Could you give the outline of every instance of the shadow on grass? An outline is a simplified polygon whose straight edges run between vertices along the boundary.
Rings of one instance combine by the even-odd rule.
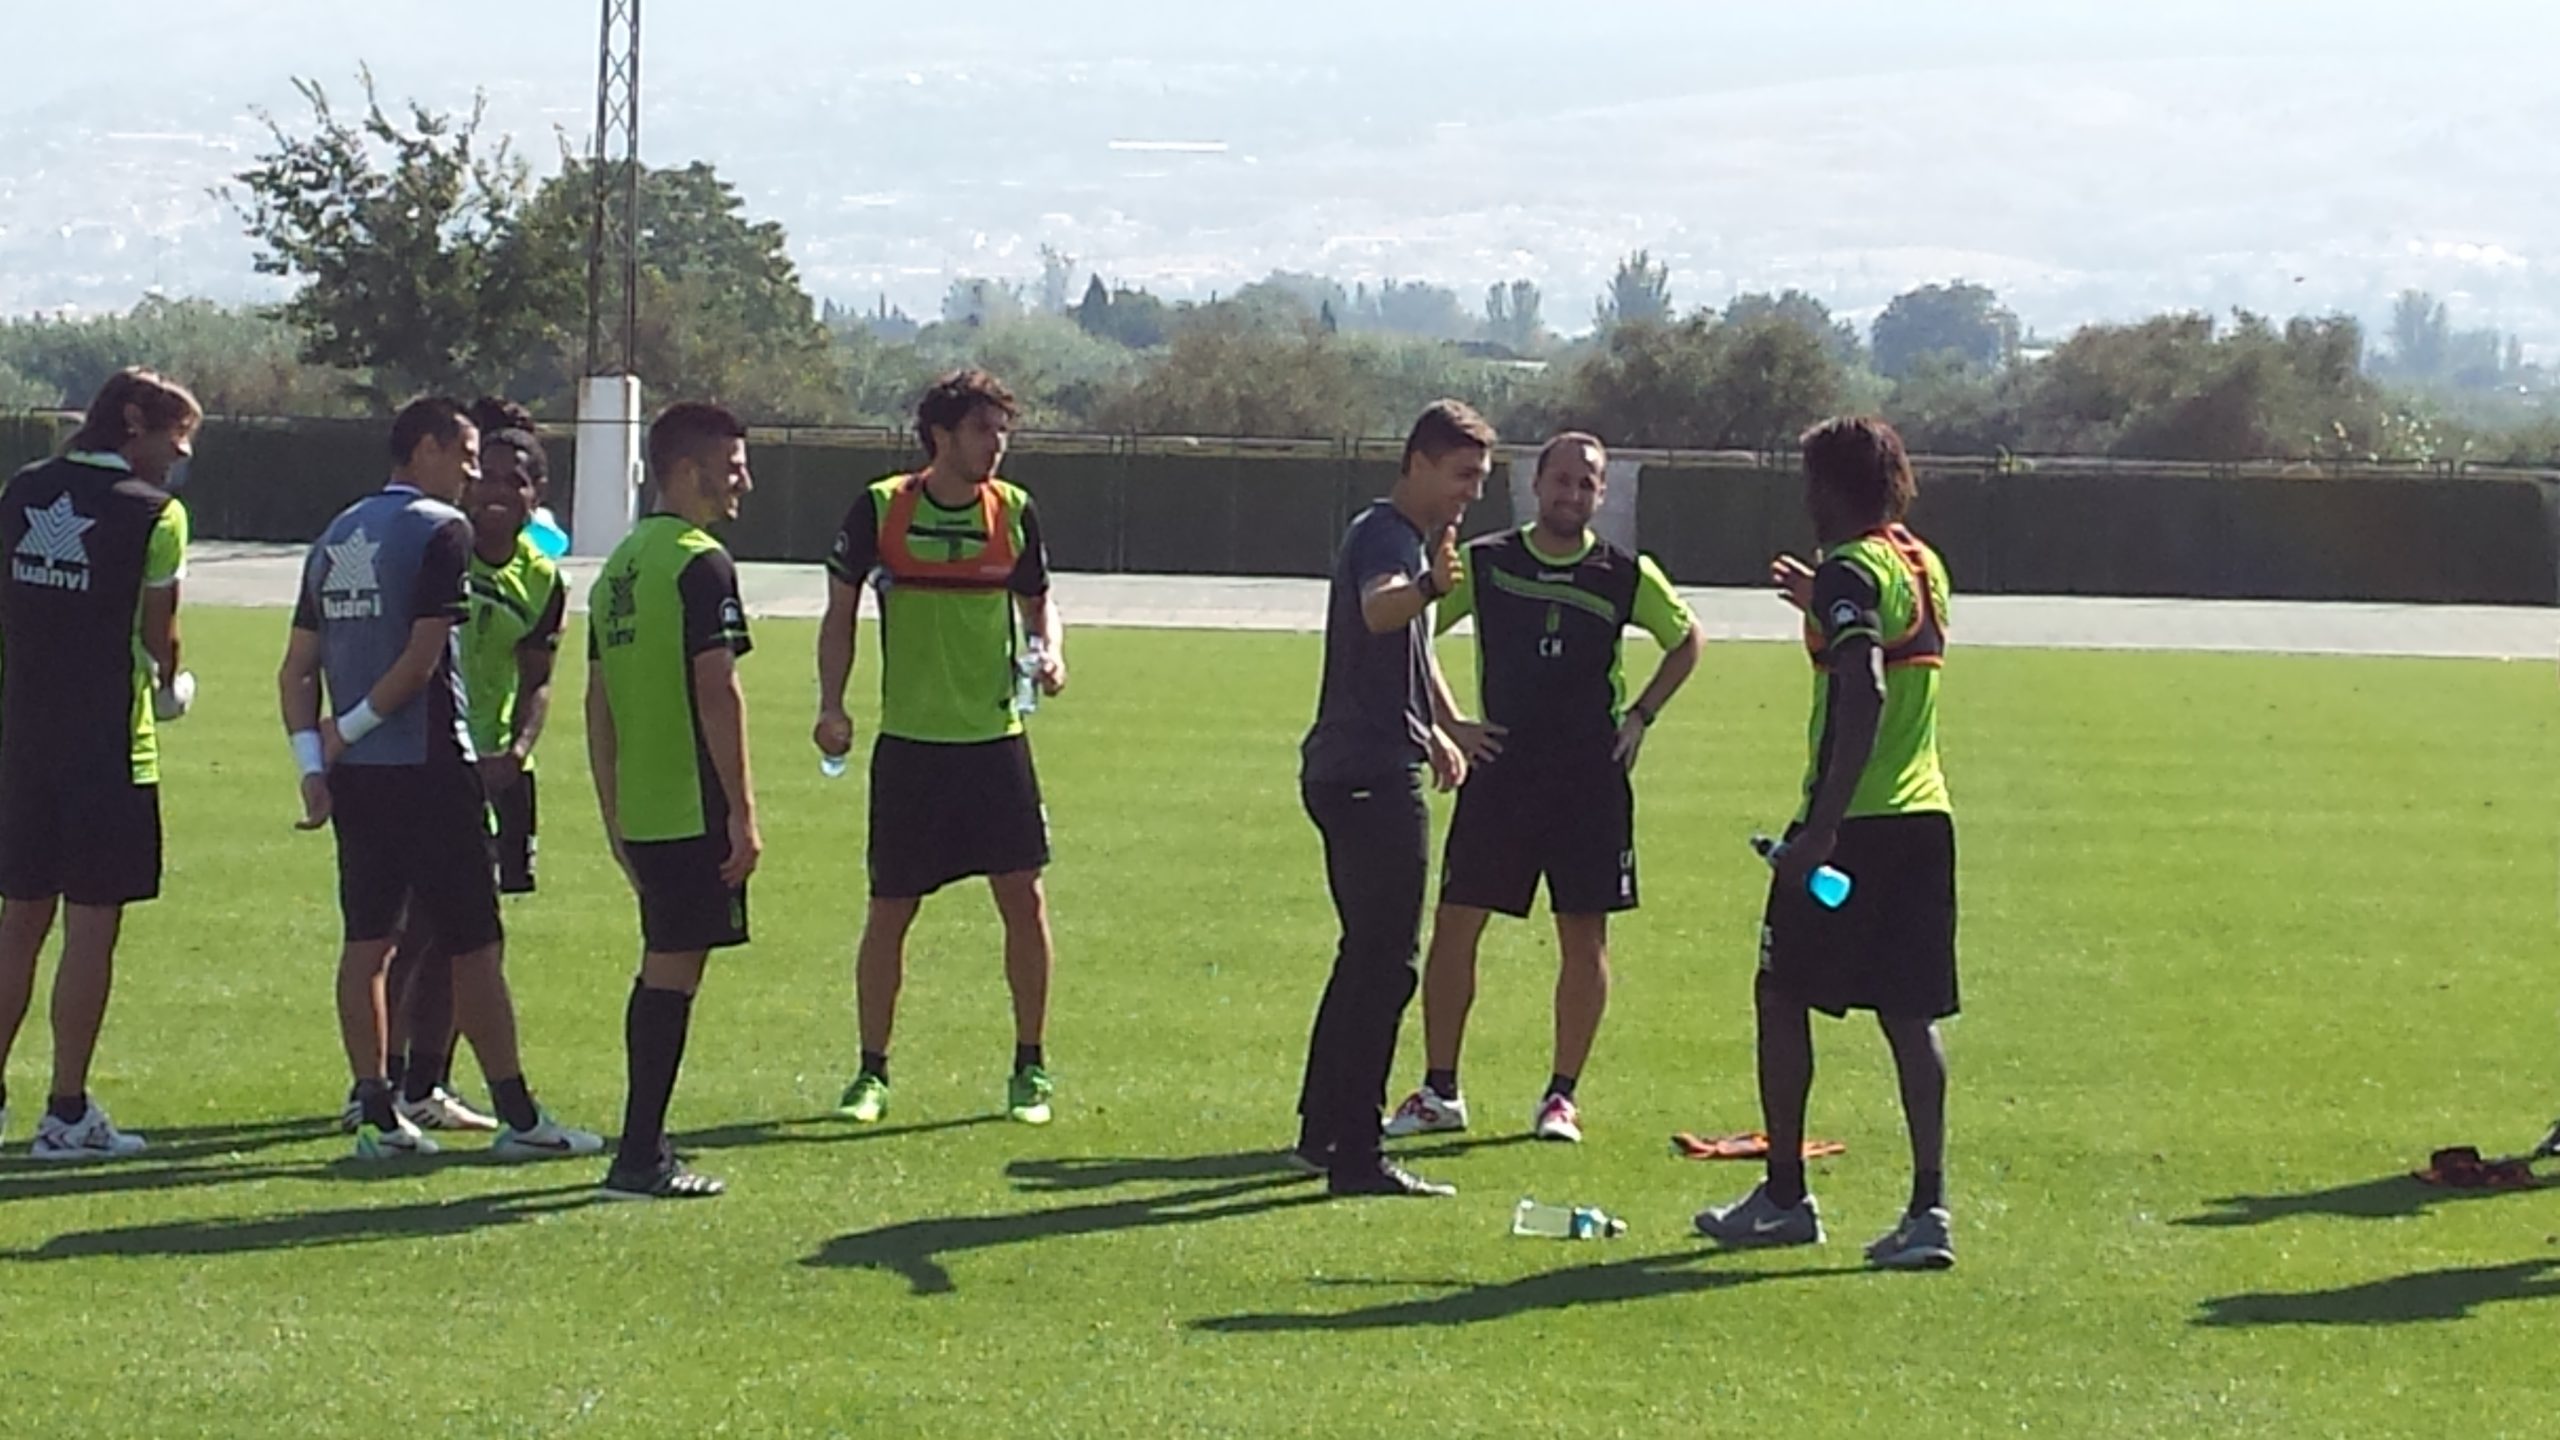
[[[816,1268],[870,1268],[894,1273],[907,1279],[913,1295],[947,1294],[957,1289],[944,1261],[953,1254],[1076,1236],[1206,1223],[1324,1202],[1328,1198],[1306,1178],[1242,1178],[1149,1196],[1008,1214],[918,1219],[837,1237],[801,1263]],[[1228,1162],[1236,1157],[1218,1156],[1195,1162],[1149,1162],[1167,1164]]]
[[[1004,1174],[1022,1189],[1035,1192],[1065,1192],[1106,1189],[1145,1183],[1196,1184],[1261,1177],[1302,1175],[1286,1150],[1259,1150],[1211,1155],[1160,1157],[1074,1157],[1021,1160],[1008,1165]],[[1391,1151],[1390,1158],[1407,1161],[1447,1158],[1471,1151],[1530,1143],[1532,1136],[1517,1135],[1458,1141]]]
[[[2205,1300],[2193,1324],[2208,1327],[2250,1327],[2286,1325],[2350,1325],[2381,1326],[2465,1319],[2482,1306],[2507,1302],[2560,1298],[2560,1260],[2534,1260],[2503,1265],[2457,1268],[2418,1273],[2326,1291],[2248,1294]]]
[[[264,1162],[252,1164],[186,1163],[192,1161],[235,1160],[283,1147],[316,1143],[336,1136],[334,1117],[313,1117],[147,1131],[149,1149],[129,1159],[65,1162],[38,1160],[21,1151],[0,1161],[0,1202],[186,1189],[311,1175],[311,1166]]]
[[[678,1133],[673,1142],[680,1152],[758,1147],[769,1145],[820,1145],[898,1138],[971,1128],[1004,1121],[1003,1114],[992,1113],[960,1118],[900,1125],[860,1125],[832,1114],[756,1122]]]
[[[1191,1321],[1192,1329],[1227,1334],[1340,1331],[1467,1325],[1505,1319],[1528,1313],[1710,1291],[1761,1283],[1870,1273],[1862,1266],[1847,1266],[1785,1271],[1721,1269],[1700,1264],[1717,1252],[1701,1246],[1559,1269],[1504,1282],[1487,1284],[1450,1280],[1318,1280],[1318,1286],[1424,1288],[1446,1289],[1447,1294],[1332,1313],[1249,1313]]]
[[[2365,1219],[2412,1218],[2440,1205],[2535,1193],[2534,1189],[2463,1189],[2429,1185],[2403,1173],[2293,1194],[2224,1196],[2202,1202],[2219,1208],[2172,1221],[2179,1226],[2208,1227],[2250,1226],[2288,1219],[2320,1216]]]
[[[389,1240],[437,1238],[519,1223],[593,1203],[593,1184],[583,1183],[390,1206],[299,1211],[257,1217],[171,1222],[65,1234],[32,1249],[0,1253],[0,1258],[24,1262],[48,1262],[96,1256],[197,1256],[301,1250]]]

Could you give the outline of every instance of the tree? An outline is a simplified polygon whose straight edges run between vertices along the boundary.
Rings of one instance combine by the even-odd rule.
[[[1140,288],[1118,287],[1106,290],[1098,274],[1088,286],[1086,296],[1075,312],[1076,322],[1086,333],[1106,338],[1132,349],[1147,349],[1164,344],[1172,328],[1173,310],[1156,297]]]
[[[1402,282],[1389,277],[1370,296],[1363,318],[1369,323],[1356,327],[1436,340],[1455,340],[1473,337],[1477,326],[1467,314],[1454,291],[1422,281]]]
[[[1634,322],[1615,325],[1567,380],[1557,419],[1598,432],[1617,444],[1671,447],[1772,449],[1834,408],[1843,385],[1841,372],[1819,338],[1793,322],[1767,316],[1729,327],[1702,313],[1677,323]]]
[[[2427,292],[2409,288],[2396,297],[2392,318],[2392,372],[2400,378],[2425,381],[2440,379],[2446,373],[2450,336],[2449,316],[2446,307]]]
[[[361,72],[365,111],[355,120],[340,117],[317,82],[294,80],[313,112],[311,134],[291,134],[272,114],[257,110],[272,145],[219,191],[257,243],[256,271],[303,282],[282,312],[302,335],[304,358],[312,364],[365,373],[370,400],[382,407],[419,388],[461,392],[497,383],[544,343],[578,294],[574,265],[526,224],[528,169],[503,138],[491,146],[481,142],[482,101],[460,120],[412,104],[404,121],[385,114],[369,71]]]
[[[1855,327],[1834,317],[1824,302],[1802,290],[1791,289],[1774,296],[1761,292],[1741,294],[1727,304],[1721,316],[1727,326],[1742,325],[1765,318],[1775,318],[1798,326],[1817,338],[1837,364],[1848,368],[1865,362],[1865,346]]]
[[[837,392],[826,328],[787,251],[787,234],[779,223],[750,219],[742,196],[709,164],[696,162],[673,168],[643,168],[638,178],[640,300],[634,364],[646,392],[671,397],[719,399],[755,419],[813,423],[830,418]],[[540,188],[525,220],[526,231],[578,277],[552,318],[555,342],[546,358],[519,368],[513,388],[530,394],[565,391],[583,360],[568,343],[583,328],[583,259],[593,186],[591,162],[564,156],[563,170]]]
[[[1042,269],[1039,291],[1039,309],[1052,316],[1067,313],[1076,263],[1076,258],[1045,242],[1039,247]]]
[[[1486,339],[1517,354],[1527,355],[1541,348],[1547,338],[1542,317],[1542,295],[1539,287],[1528,279],[1516,279],[1507,284],[1496,283],[1488,287],[1485,303],[1484,332]]]
[[[1021,317],[1026,309],[1019,287],[1007,282],[980,277],[958,277],[951,282],[941,306],[941,319],[944,324],[978,328],[1004,323]]]
[[[1104,408],[1101,418],[1110,429],[1132,433],[1331,438],[1344,434],[1346,418],[1360,413],[1366,395],[1350,347],[1311,326],[1297,336],[1272,333],[1230,310],[1181,327],[1167,351],[1131,388]]]
[[[1673,318],[1668,262],[1653,263],[1648,250],[1640,249],[1620,261],[1607,291],[1595,307],[1595,328],[1606,331],[1625,323],[1667,323]]]
[[[1945,354],[1988,370],[2008,364],[2017,350],[2020,327],[2016,316],[2000,304],[1995,292],[1986,287],[1959,280],[1950,285],[1930,284],[1895,297],[1875,321],[1870,334],[1876,371],[1892,379],[1904,376],[1923,355]]]

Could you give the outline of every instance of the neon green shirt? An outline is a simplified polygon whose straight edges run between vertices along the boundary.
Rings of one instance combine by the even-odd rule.
[[[676,516],[657,513],[642,520],[615,550],[600,573],[590,620],[590,660],[601,667],[616,738],[614,791],[623,839],[648,842],[695,838],[727,824],[728,803],[699,728],[694,693],[693,660],[716,647],[744,656],[751,648],[730,556],[714,537]]]
[[[567,589],[554,562],[520,534],[514,555],[503,565],[491,565],[475,552],[470,559],[467,583],[469,615],[459,639],[467,705],[468,726],[475,752],[483,756],[498,754],[513,744],[521,674],[519,656],[527,646],[556,651],[564,623]],[[525,769],[533,769],[532,756],[526,757]]]
[[[914,477],[894,474],[869,486],[846,514],[827,563],[832,577],[851,586],[870,582],[880,598],[882,735],[935,743],[977,743],[1020,735],[1025,727],[1013,704],[1021,636],[1016,598],[1046,595],[1050,586],[1045,553],[1032,496],[1010,482],[994,479],[1018,560],[1002,589],[954,589],[898,584],[882,564],[882,538],[896,495]],[[936,562],[965,560],[983,553],[989,540],[977,500],[957,509],[940,506],[928,494],[919,498],[910,530],[909,547],[923,559]]]
[[[1944,561],[1916,537],[1908,537],[1920,575],[1886,535],[1872,533],[1831,549],[1816,569],[1806,631],[1818,665],[1809,733],[1810,755],[1802,820],[1819,785],[1827,742],[1830,677],[1821,657],[1852,636],[1869,638],[1885,650],[1885,696],[1874,745],[1845,814],[1849,818],[1952,811],[1937,742],[1937,705],[1951,589]]]

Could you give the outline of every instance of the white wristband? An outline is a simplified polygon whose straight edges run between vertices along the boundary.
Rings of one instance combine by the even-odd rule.
[[[353,746],[380,726],[384,720],[373,711],[368,700],[360,701],[356,707],[338,717],[337,722],[340,737],[348,746]]]
[[[289,737],[293,753],[303,776],[322,774],[326,768],[322,738],[317,730],[293,731]]]

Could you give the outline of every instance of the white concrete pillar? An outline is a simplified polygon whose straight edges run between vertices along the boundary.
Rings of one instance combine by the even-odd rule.
[[[645,460],[640,385],[636,375],[588,376],[580,384],[574,465],[574,509],[570,549],[575,556],[608,556],[634,525]]]

